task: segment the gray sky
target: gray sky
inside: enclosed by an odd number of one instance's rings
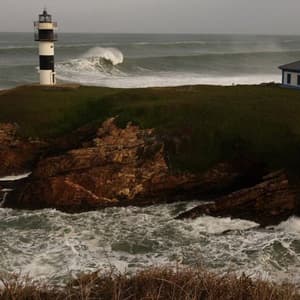
[[[72,0],[0,0],[0,31],[32,31],[32,23],[46,4],[49,11],[59,23],[60,32],[95,32],[112,33],[116,32],[149,33],[236,33],[279,34],[300,34],[300,20],[299,16],[300,6],[300,0]]]

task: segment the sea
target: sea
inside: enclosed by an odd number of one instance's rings
[[[62,82],[73,82],[90,85],[127,88],[132,87],[170,86],[204,84],[230,85],[235,84],[259,84],[265,82],[280,82],[281,78],[278,66],[300,59],[300,36],[229,35],[153,34],[82,34],[58,33],[59,39],[55,47],[55,54],[57,78]],[[4,89],[23,84],[29,84],[38,82],[38,49],[32,33],[0,33],[0,88]]]
[[[133,272],[151,266],[187,266],[207,269],[220,274],[233,272],[258,278],[280,282],[288,281],[300,285],[300,218],[292,217],[277,226],[260,228],[258,224],[245,220],[204,216],[194,220],[175,220],[177,215],[199,204],[200,199],[191,202],[167,204],[144,207],[111,208],[78,214],[68,214],[52,209],[33,211],[0,208],[0,273],[17,273],[56,283],[63,283],[69,278],[84,272],[102,271]],[[59,33],[59,40],[56,44],[56,71],[59,82],[76,82],[81,84],[124,88],[133,87],[171,86],[201,84],[227,85],[238,84],[259,84],[265,82],[280,82],[281,76],[277,66],[300,59],[300,36],[205,35],[77,34]],[[31,33],[0,33],[0,88],[4,89],[37,82],[38,50]],[[12,177],[5,177],[2,181],[19,179]],[[5,190],[0,203],[4,201],[7,194]]]

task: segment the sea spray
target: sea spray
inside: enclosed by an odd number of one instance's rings
[[[281,78],[278,66],[289,62],[298,60],[300,55],[300,38],[296,36],[286,37],[282,36],[218,35],[145,35],[111,34],[62,34],[56,49],[56,62],[57,74],[60,80],[100,86],[125,87],[171,86],[193,84],[219,84],[223,85],[240,84],[256,84],[273,81],[280,82]],[[37,81],[38,75],[35,68],[38,64],[37,50],[33,40],[32,35],[24,33],[0,33],[1,42],[0,49],[1,58],[0,65],[0,88],[5,88],[23,84],[33,83]]]
[[[278,227],[277,225],[277,229],[285,231],[291,234],[292,233],[297,234],[295,235],[300,235],[300,218],[298,217],[292,217],[287,220],[288,221],[282,222]]]
[[[123,55],[123,54],[119,49],[113,48],[94,47],[82,55],[82,57],[87,58],[102,58],[110,62],[111,62],[112,65],[117,65],[123,63],[124,58]]]
[[[14,185],[17,182],[30,176],[32,172],[28,172],[26,173],[15,175],[10,175],[2,177],[0,177],[0,182],[3,188],[0,191],[0,208],[4,207],[5,204],[7,199],[8,194],[14,190],[10,188],[7,188],[12,186],[10,185]]]
[[[4,206],[6,202],[7,197],[8,193],[12,190],[5,189],[3,189],[0,191],[0,195],[1,196],[2,193],[2,198],[0,196],[0,203],[0,208],[4,207]]]
[[[124,58],[122,52],[116,48],[112,48],[94,47],[76,59],[72,59],[68,61],[57,64],[58,77],[67,80],[82,82],[80,78],[87,78],[92,77],[98,82],[104,78],[108,76],[118,76],[122,74],[122,73],[116,66],[123,63]]]
[[[300,240],[298,235],[288,229],[283,224],[277,227],[264,229],[258,228],[255,223],[243,220],[233,220],[229,218],[222,218],[204,217],[194,220],[179,221],[173,219],[179,213],[195,206],[198,202],[192,203],[179,203],[146,207],[108,208],[103,210],[70,215],[55,210],[23,211],[0,209],[0,271],[9,272],[21,271],[35,277],[44,277],[56,281],[60,281],[71,274],[82,272],[86,272],[113,267],[121,271],[133,271],[154,265],[171,264],[175,265],[179,262],[188,266],[201,265],[220,274],[229,271],[245,272],[252,276],[261,276],[278,281],[289,279],[300,283],[300,251],[299,246]],[[288,230],[282,230],[281,226]]]

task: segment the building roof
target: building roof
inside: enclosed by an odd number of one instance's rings
[[[288,64],[279,66],[279,69],[290,71],[295,71],[300,72],[300,61],[298,61]]]

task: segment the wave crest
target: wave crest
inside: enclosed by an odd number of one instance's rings
[[[89,50],[80,57],[76,59],[72,59],[66,62],[58,63],[58,69],[61,70],[75,72],[95,72],[112,73],[116,70],[115,66],[119,64],[123,63],[124,59],[123,53],[117,48],[112,48],[94,47]]]
[[[101,59],[105,60],[115,66],[116,65],[123,63],[124,59],[123,53],[118,49],[116,48],[107,48],[99,47],[95,47],[88,50],[84,55],[83,53],[82,57],[90,59]]]

